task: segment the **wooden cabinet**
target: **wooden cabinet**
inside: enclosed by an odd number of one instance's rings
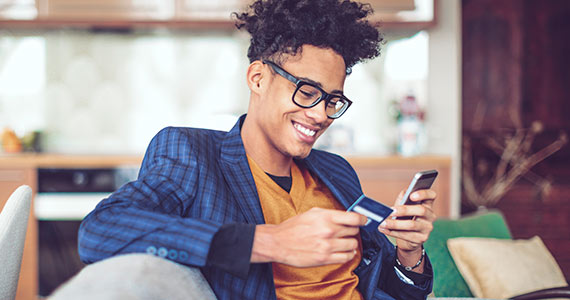
[[[35,0],[0,0],[0,19],[28,20],[32,20],[36,18],[38,14]]]
[[[195,0],[177,0],[176,15],[177,19],[182,20],[231,20],[230,16],[232,12],[237,12],[243,10],[248,5],[250,1],[242,0],[213,0],[209,1]]]
[[[38,284],[38,275],[37,271],[38,257],[38,235],[37,222],[33,215],[33,202],[29,218],[27,231],[21,268],[16,297],[17,300],[31,300],[37,298]],[[36,188],[36,172],[34,168],[30,167],[4,167],[0,166],[0,208],[3,208],[5,203],[13,191],[21,185],[25,184],[30,186],[35,194]]]
[[[68,20],[90,20],[94,21],[101,20],[168,20],[174,17],[174,1],[154,0],[83,0],[79,1],[75,0],[39,0],[39,19],[45,19]]]
[[[361,1],[370,4],[374,10],[374,14],[371,18],[372,22],[377,24],[383,28],[410,29],[420,30],[429,28],[435,25],[436,19],[435,10],[436,0],[367,0],[369,1]]]
[[[213,28],[234,29],[234,23],[231,17],[231,12],[242,11],[252,0],[78,0],[0,0],[0,25],[4,27],[33,27],[37,28],[50,27],[104,27],[121,28],[144,27],[177,27],[209,29]],[[371,0],[370,3],[375,11],[370,20],[374,23],[381,24],[382,28],[412,28],[418,30],[427,28],[435,24],[434,5],[436,0]]]
[[[347,159],[357,172],[362,186],[363,192],[370,197],[389,206],[393,206],[399,192],[407,188],[416,172],[425,170],[436,169],[439,173],[438,177],[432,187],[436,192],[438,196],[434,204],[434,211],[438,217],[450,217],[450,170],[451,160],[447,157],[414,157],[410,158],[394,157],[361,158],[355,157]]]

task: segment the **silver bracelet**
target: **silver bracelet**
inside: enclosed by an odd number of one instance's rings
[[[397,251],[397,246],[396,249],[396,260],[397,264],[405,269],[405,270],[410,271],[411,271],[419,266],[423,261],[425,254],[425,250],[422,246],[422,253],[420,258],[417,263],[413,266],[406,266],[402,265],[398,258]]]

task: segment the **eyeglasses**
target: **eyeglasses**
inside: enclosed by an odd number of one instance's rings
[[[352,102],[343,95],[336,95],[327,93],[319,87],[311,83],[299,79],[289,73],[273,62],[267,60],[263,60],[263,63],[268,64],[275,72],[296,85],[296,88],[292,96],[292,101],[298,106],[304,108],[311,108],[317,105],[324,100],[325,102],[325,111],[328,118],[336,119],[343,115],[352,103]]]

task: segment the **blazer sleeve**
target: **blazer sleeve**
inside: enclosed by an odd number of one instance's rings
[[[384,291],[396,299],[426,299],[432,290],[432,285],[433,273],[430,261],[426,253],[425,260],[424,275],[423,282],[414,284],[407,282],[397,274],[395,267],[396,250],[393,244],[383,235],[380,243],[384,249],[382,252],[382,267],[380,272],[380,276],[378,284],[378,288]]]
[[[393,261],[384,261],[385,267],[382,269],[380,277],[379,287],[396,299],[426,299],[432,290],[432,280],[433,274],[429,260],[426,255],[425,260],[426,258],[425,277],[426,277],[423,282],[418,284],[408,283],[398,276],[395,269]]]
[[[206,265],[210,245],[215,234],[222,224],[207,220],[185,217],[194,201],[200,169],[192,149],[189,137],[176,128],[166,128],[157,134],[150,143],[141,167],[138,179],[123,186],[109,197],[101,201],[97,206],[83,221],[79,230],[78,247],[81,260],[86,263],[92,263],[119,254],[148,252],[186,265],[201,267]]]

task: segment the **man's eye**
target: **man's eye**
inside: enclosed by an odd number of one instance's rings
[[[308,98],[311,98],[315,96],[317,94],[314,92],[310,92],[301,90],[300,93],[301,91],[302,95]]]

